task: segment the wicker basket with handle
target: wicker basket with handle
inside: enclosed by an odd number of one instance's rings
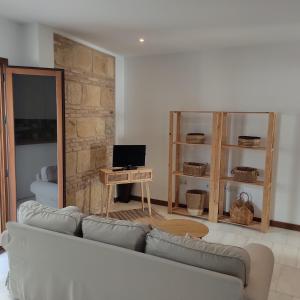
[[[192,162],[184,162],[183,167],[183,174],[186,175],[198,177],[204,176],[206,172],[208,166],[207,162],[206,164],[202,163]]]
[[[197,144],[203,144],[205,141],[205,134],[203,133],[188,133],[186,136],[186,143]]]
[[[232,221],[232,222],[245,225],[248,225],[252,223],[254,215],[254,209],[253,205],[249,200],[249,196],[246,192],[242,192],[236,200],[234,200],[230,209],[230,217]],[[246,197],[246,201],[245,199],[244,197]]]
[[[257,169],[256,168],[239,166],[237,167],[235,167],[231,172],[233,175],[234,180],[244,182],[254,182],[257,180],[257,176],[259,176],[259,173]]]
[[[239,136],[238,139],[238,145],[246,147],[256,147],[260,146],[260,144],[261,138],[257,136]]]
[[[188,213],[193,216],[202,215],[203,213],[205,202],[208,196],[208,192],[204,190],[199,190],[195,189],[193,190],[187,190],[186,195],[186,200]]]

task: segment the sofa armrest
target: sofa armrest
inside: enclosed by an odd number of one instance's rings
[[[267,247],[263,245],[259,244],[250,244],[245,247],[250,256],[251,262],[249,280],[248,285],[245,289],[245,293],[246,299],[251,300],[267,300],[268,298],[269,290],[272,277],[273,270],[274,264],[274,256],[272,251]]]

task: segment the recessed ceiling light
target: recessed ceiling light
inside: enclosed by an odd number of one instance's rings
[[[141,43],[144,43],[145,39],[144,41],[144,38],[139,38],[139,42]]]

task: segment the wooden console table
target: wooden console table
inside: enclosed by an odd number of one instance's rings
[[[103,199],[106,199],[106,217],[108,217],[110,210],[110,206],[112,199],[113,189],[115,185],[122,184],[139,183],[141,187],[141,196],[142,208],[144,211],[144,185],[145,183],[147,197],[149,216],[151,216],[151,208],[150,193],[149,182],[152,181],[152,169],[146,168],[140,168],[133,170],[116,170],[111,169],[107,168],[100,170],[100,181],[104,187],[102,194],[101,207],[101,214],[103,214],[103,207],[104,203]]]

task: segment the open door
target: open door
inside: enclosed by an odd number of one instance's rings
[[[63,70],[34,68],[14,67],[7,67],[6,72],[6,96],[8,139],[8,148],[9,186],[10,220],[16,220],[17,216],[17,209],[20,204],[28,200],[35,200],[46,205],[60,208],[64,206],[64,145],[63,128],[64,124],[63,103]]]
[[[8,203],[7,176],[6,141],[6,122],[5,103],[4,99],[5,92],[4,77],[6,67],[8,63],[7,59],[0,58],[0,233],[5,230],[5,225],[8,220]]]

